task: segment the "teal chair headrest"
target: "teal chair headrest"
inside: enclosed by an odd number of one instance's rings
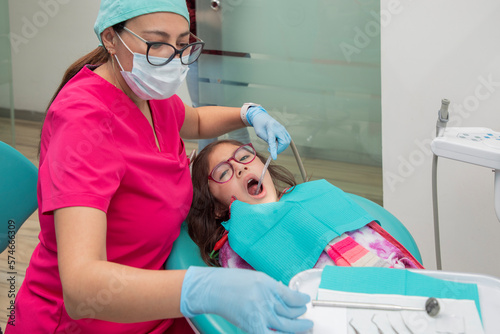
[[[38,171],[34,164],[19,152],[12,147],[3,142],[0,142],[0,240],[0,254],[6,249],[10,242],[13,243],[14,235],[18,231],[21,226],[31,215],[37,208],[37,179]]]

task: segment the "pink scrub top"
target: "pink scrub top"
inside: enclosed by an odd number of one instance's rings
[[[85,319],[73,320],[66,313],[59,274],[53,211],[59,208],[77,206],[91,207],[104,211],[107,217],[106,249],[108,261],[144,269],[161,270],[170,253],[192,201],[192,186],[185,148],[179,133],[185,117],[185,106],[177,95],[163,101],[149,101],[155,130],[161,150],[157,147],[151,126],[143,114],[123,92],[93,72],[94,67],[84,67],[61,91],[49,109],[42,129],[38,190],[39,217],[41,228],[38,245],[34,251],[23,283],[16,298],[15,315],[15,326],[7,326],[8,333],[163,333],[171,326],[173,319],[130,324],[121,324],[89,319],[112,296],[106,291],[80,306],[79,311]],[[111,294],[127,288],[118,276],[110,290]]]

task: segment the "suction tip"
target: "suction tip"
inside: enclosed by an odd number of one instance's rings
[[[448,113],[448,109],[450,102],[448,99],[442,99],[441,102],[441,107],[439,111],[438,112],[439,121],[443,122],[447,122],[449,117]]]

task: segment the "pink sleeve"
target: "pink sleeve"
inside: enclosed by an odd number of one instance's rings
[[[182,127],[185,119],[185,106],[181,99],[176,95],[174,95],[172,99],[172,104],[173,102],[174,107],[173,109],[177,111],[176,118],[179,131]]]
[[[39,183],[42,201],[40,206],[43,214],[49,213],[58,208],[74,206],[86,206],[96,208],[106,212],[112,197],[119,185],[125,170],[125,164],[123,158],[115,145],[112,131],[114,124],[114,116],[110,113],[88,103],[72,103],[70,107],[62,107],[53,112],[49,112],[50,121],[45,123],[48,127],[43,129],[42,142],[42,150],[40,158]]]

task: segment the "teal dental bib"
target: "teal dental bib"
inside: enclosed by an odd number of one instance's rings
[[[230,210],[230,219],[222,224],[227,231],[229,244],[235,252],[255,269],[266,273],[277,280],[287,284],[294,275],[304,270],[313,268],[323,250],[331,240],[345,232],[359,229],[374,220],[368,213],[352,200],[340,189],[332,185],[325,180],[317,180],[298,185],[284,194],[278,202],[252,205],[236,200],[232,204]]]

